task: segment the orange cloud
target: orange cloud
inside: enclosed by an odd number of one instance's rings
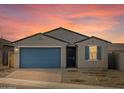
[[[116,17],[122,16],[123,18],[124,12],[124,5],[81,5],[83,4],[75,5],[50,5],[46,4],[48,5],[4,5],[0,5],[0,19],[1,23],[0,24],[1,32],[4,36],[6,38],[12,41],[40,32],[44,32],[61,26],[78,32],[84,34],[91,36],[92,35],[96,35],[99,37],[106,39],[111,40],[114,42],[121,42],[124,40],[123,37],[124,32],[120,36],[120,40],[119,38],[115,40],[114,37],[118,32],[120,30],[124,30],[122,29],[118,29],[117,27],[118,25],[123,26],[124,23],[123,23],[115,18]],[[112,29],[118,30],[116,31],[112,31]]]

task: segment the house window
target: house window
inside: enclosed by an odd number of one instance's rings
[[[92,46],[85,46],[85,60],[93,61],[100,60],[101,60],[101,54],[102,50],[101,52],[101,46],[98,46],[94,45]]]
[[[97,46],[90,46],[89,49],[89,60],[91,61],[93,61],[97,60]]]

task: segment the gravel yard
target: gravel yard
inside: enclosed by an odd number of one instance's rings
[[[119,71],[115,70],[111,70],[98,72],[82,72],[77,70],[73,71],[64,70],[63,73],[62,77],[63,81],[63,82],[70,83],[78,84],[89,85],[94,85],[108,87],[123,88],[124,88],[124,72]]]
[[[14,68],[4,67],[0,67],[0,78],[4,78],[5,77],[14,71],[16,70]]]

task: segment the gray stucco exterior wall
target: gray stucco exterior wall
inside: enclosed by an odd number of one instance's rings
[[[79,43],[78,44],[78,50],[77,57],[78,55],[77,59],[78,58],[77,62],[78,60],[77,64],[78,62],[78,68],[86,69],[93,70],[98,69],[96,70],[101,69],[99,70],[105,69],[105,71],[108,67],[108,46],[109,44],[100,40],[98,40],[93,38]],[[92,62],[85,60],[85,46],[89,46],[92,45],[101,46],[102,50],[101,51],[101,58],[103,59],[100,60],[95,61],[97,62]]]

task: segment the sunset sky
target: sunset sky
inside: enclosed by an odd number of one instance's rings
[[[45,32],[59,27],[63,27],[80,33],[86,35],[90,36],[94,36],[110,41],[114,43],[124,43],[124,5],[78,5],[79,4],[71,5],[62,5],[55,4],[57,5],[52,5],[46,4],[48,5],[0,5],[0,37],[2,37],[11,41],[14,41],[22,38],[34,34],[41,32]]]

